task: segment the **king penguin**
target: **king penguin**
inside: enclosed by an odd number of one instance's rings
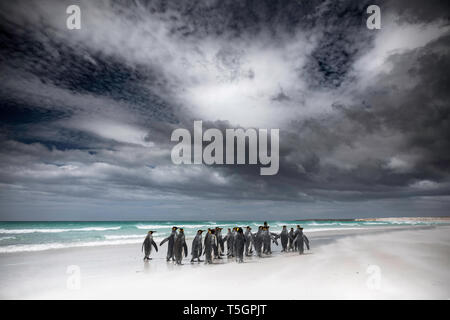
[[[231,256],[232,254],[232,245],[233,237],[232,232],[230,228],[228,228],[228,232],[226,236],[222,239],[227,243],[227,256]]]
[[[262,257],[262,253],[263,237],[263,226],[259,226],[258,229],[258,231],[253,236],[253,241],[255,250],[258,257]]]
[[[185,241],[185,237],[183,228],[180,228],[178,234],[175,239],[173,248],[175,259],[176,264],[181,265],[182,263],[183,255],[183,251],[184,253],[184,257],[187,257],[188,253],[188,249]]]
[[[176,231],[178,228],[174,226],[173,228],[172,226],[172,231],[170,235],[166,238],[161,241],[160,246],[161,246],[166,242],[168,241],[167,257],[166,258],[168,262],[170,259],[174,260],[174,256],[173,249],[175,239],[177,236],[177,231]]]
[[[244,235],[246,240],[245,249],[245,255],[247,256],[251,256],[253,251],[252,247],[253,241],[253,237],[250,226],[248,226],[247,225],[246,230]]]
[[[158,251],[158,249],[156,244],[154,240],[152,234],[155,232],[153,231],[148,231],[148,233],[142,245],[142,252],[143,250],[145,255],[144,257],[144,261],[147,260],[151,260],[150,256],[152,249],[152,245],[155,249],[157,253]]]
[[[213,262],[213,252],[214,248],[213,248],[215,241],[216,243],[215,230],[213,229],[208,229],[208,233],[205,237],[204,247],[205,263],[206,264],[212,264]]]
[[[288,234],[289,239],[288,244],[288,251],[291,250],[293,251],[294,249],[293,242],[295,237],[294,234],[294,230],[295,229],[291,228]]]
[[[198,262],[203,262],[200,259],[203,250],[202,241],[202,236],[203,230],[198,230],[196,235],[192,242],[191,254],[192,256],[191,263],[192,261],[193,263],[196,258]]]
[[[282,247],[282,252],[287,252],[287,249],[289,237],[288,233],[287,228],[286,226],[283,226],[280,234],[280,238]]]
[[[306,245],[307,249],[310,250],[309,241],[309,239],[303,233],[303,228],[300,227],[296,230],[299,232],[296,232],[297,234],[294,240],[294,244],[296,244],[296,247],[300,255],[304,253],[304,245]]]
[[[243,229],[239,226],[236,230],[236,234],[234,240],[234,251],[236,256],[236,260],[239,264],[244,262],[243,258],[245,245],[246,245],[246,239],[243,233]]]

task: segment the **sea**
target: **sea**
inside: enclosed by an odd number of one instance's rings
[[[27,252],[62,249],[67,248],[102,246],[112,246],[126,244],[137,244],[142,242],[149,230],[155,231],[154,237],[157,242],[167,237],[170,233],[172,226],[183,227],[187,238],[192,238],[199,229],[205,230],[214,227],[223,227],[222,235],[227,234],[227,229],[236,226],[244,227],[250,226],[254,232],[264,221],[109,221],[101,222],[0,222],[0,253]],[[289,229],[299,224],[304,228],[305,234],[321,231],[328,231],[344,229],[348,230],[355,229],[365,229],[383,226],[416,225],[427,225],[436,224],[440,222],[426,222],[414,220],[384,221],[332,220],[304,220],[294,221],[267,221],[272,232],[279,232],[285,224]]]

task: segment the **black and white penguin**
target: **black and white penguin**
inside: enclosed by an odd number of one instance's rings
[[[282,252],[287,252],[288,248],[288,243],[289,237],[288,233],[287,228],[286,226],[283,226],[280,234],[280,238],[282,247]]]
[[[258,230],[253,236],[253,242],[256,253],[258,257],[262,257],[262,253],[263,237],[263,226],[259,226]]]
[[[176,264],[182,265],[183,254],[184,252],[184,257],[187,257],[188,253],[188,250],[187,245],[185,241],[185,237],[183,228],[180,228],[174,242],[173,251],[175,259]]]
[[[232,232],[230,228],[228,228],[228,232],[226,236],[222,239],[227,243],[227,256],[232,256],[232,252],[233,236]]]
[[[224,228],[216,227],[215,229],[215,233],[217,244],[217,251],[216,258],[221,259],[224,254],[223,255],[224,249],[224,242],[223,237],[221,233],[221,230]]]
[[[303,228],[300,227],[296,230],[298,230],[297,234],[294,240],[294,246],[295,244],[298,251],[300,255],[304,253],[304,245],[306,245],[307,249],[310,250],[309,241],[309,239],[303,233]]]
[[[196,235],[192,242],[191,254],[192,256],[191,262],[195,262],[194,261],[196,258],[198,262],[202,262],[201,257],[203,249],[202,240],[202,236],[203,230],[198,230]]]
[[[231,257],[235,257],[236,253],[235,255],[234,247],[235,249],[234,242],[237,231],[237,227],[233,227],[231,234]]]
[[[177,236],[177,231],[176,231],[178,228],[174,226],[173,228],[172,226],[172,231],[170,235],[166,238],[162,240],[159,246],[161,246],[166,242],[168,241],[167,257],[166,258],[168,262],[170,259],[175,260],[174,258],[173,249],[175,239]]]
[[[300,225],[297,225],[297,227],[294,233],[293,238],[295,239],[300,231],[301,227]],[[297,246],[297,242],[295,241],[293,241],[294,247],[294,251],[297,251],[298,250]]]
[[[293,252],[294,248],[293,242],[295,237],[294,234],[294,230],[295,229],[291,228],[288,234],[289,239],[288,244],[288,251],[291,250],[292,250]]]
[[[213,259],[214,243],[216,242],[215,231],[214,229],[208,229],[208,233],[205,237],[204,247],[205,263],[206,264],[211,264],[213,263]]]
[[[271,238],[268,227],[264,225],[262,233],[263,245],[263,253],[266,254],[270,254],[271,252]]]
[[[236,233],[234,237],[234,250],[236,257],[238,263],[242,263],[244,262],[243,258],[245,245],[246,245],[246,239],[242,228],[238,227],[236,230]]]
[[[158,249],[156,244],[154,240],[152,234],[155,232],[153,231],[148,231],[148,233],[142,245],[142,251],[143,251],[145,255],[144,258],[144,262],[145,260],[149,260],[151,259],[150,256],[152,249],[152,245],[155,249],[157,253],[158,251]]]
[[[251,227],[249,226],[247,226],[244,235],[246,240],[245,249],[245,255],[247,256],[251,256],[253,252],[252,243],[253,245],[253,235],[251,231]]]

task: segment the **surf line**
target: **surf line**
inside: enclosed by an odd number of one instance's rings
[[[225,165],[235,164],[247,164],[246,141],[248,141],[248,164],[260,164],[264,166],[260,168],[260,175],[276,175],[279,170],[279,129],[270,129],[270,154],[269,156],[268,133],[269,129],[258,129],[250,128],[245,130],[241,128],[233,129],[225,129],[225,163],[224,160],[224,136],[221,130],[214,128],[210,128],[203,132],[203,125],[201,120],[195,120],[193,127],[193,142],[190,131],[184,128],[178,128],[173,131],[170,140],[178,142],[173,148],[171,152],[171,159],[174,164],[188,164]],[[203,142],[210,142],[203,148]],[[194,149],[192,154],[192,144]]]

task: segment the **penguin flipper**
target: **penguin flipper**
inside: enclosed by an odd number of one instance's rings
[[[166,239],[165,237],[165,239],[161,241],[160,246],[161,246],[170,239],[169,238],[168,236]]]
[[[188,249],[186,243],[184,243],[183,248],[184,246],[185,257],[187,257],[188,253]]]
[[[156,241],[152,241],[152,245],[153,245],[156,251],[157,252],[158,252],[158,248],[155,242]]]
[[[303,238],[305,242],[307,249],[310,250],[309,239],[304,235],[303,234]]]

